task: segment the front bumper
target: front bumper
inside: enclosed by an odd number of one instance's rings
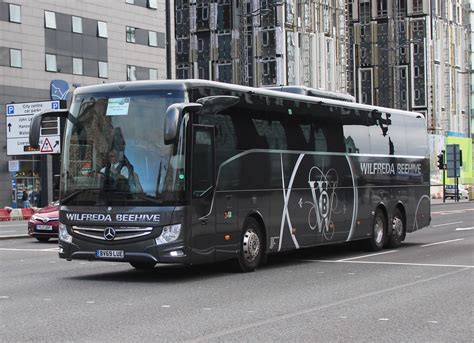
[[[57,238],[58,236],[58,224],[54,225],[48,223],[45,225],[50,225],[52,226],[52,230],[48,231],[44,230],[38,230],[38,225],[43,225],[43,223],[37,224],[39,223],[36,223],[28,222],[28,235],[34,237],[40,237]]]
[[[94,242],[74,237],[70,244],[59,239],[59,257],[68,260],[80,260],[124,262],[151,263],[171,263],[188,264],[188,255],[184,246],[184,242],[180,240],[170,243],[157,246],[154,238],[149,238],[145,240],[118,244],[114,243]],[[97,250],[116,250],[123,251],[123,258],[97,257],[96,254]]]

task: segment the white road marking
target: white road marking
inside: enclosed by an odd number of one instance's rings
[[[446,277],[459,273],[467,271],[469,269],[460,269],[425,279],[412,282],[384,289],[366,293],[356,296],[317,306],[312,307],[302,310],[296,311],[266,319],[255,321],[251,323],[238,326],[233,326],[230,328],[207,334],[185,341],[183,342],[203,342],[218,338],[223,338],[239,332],[247,331],[266,325],[271,325],[278,322],[311,314],[327,309],[328,309],[354,302],[372,298],[379,295],[386,294],[390,294],[396,291],[406,289],[407,287],[416,286],[424,283],[431,282]],[[357,263],[360,261],[355,261],[352,263]]]
[[[160,307],[165,308],[169,308],[172,306],[168,305],[163,305]]]
[[[53,299],[48,298],[46,298],[42,300],[46,301],[50,301]]]
[[[0,296],[0,299],[9,299],[9,296]]]
[[[85,303],[89,304],[93,304],[96,302],[94,301],[88,301]]]
[[[353,257],[344,259],[336,260],[339,262],[349,261],[351,260],[358,259],[375,256],[384,254],[391,253],[398,251],[399,250],[388,250],[390,251],[385,251],[383,252],[366,255]]]
[[[438,323],[438,321],[428,321],[428,323]]]
[[[346,263],[365,264],[369,264],[392,265],[415,266],[439,267],[444,267],[465,268],[474,268],[474,265],[461,265],[439,264],[432,264],[416,263],[394,262],[371,261],[349,261],[327,260],[306,260],[300,259],[299,261],[313,262],[330,263]]]
[[[387,318],[379,318],[379,321],[389,321],[389,319]]]
[[[347,316],[339,316],[340,319],[347,319]]]
[[[425,247],[437,245],[448,243],[451,243],[452,242],[464,240],[464,238],[458,238],[460,239],[456,239],[444,241],[432,243],[429,244],[421,245],[421,247]]]
[[[474,230],[474,227],[469,227],[465,228],[456,228],[456,231],[461,231]]]
[[[0,248],[0,251],[23,251],[40,252],[58,252],[59,248],[40,249],[30,249],[22,248]]]
[[[463,223],[462,221],[459,221],[457,222],[446,223],[442,224],[432,225],[432,227],[438,227],[451,225]]]
[[[209,311],[213,309],[210,308],[203,308],[203,310]]]

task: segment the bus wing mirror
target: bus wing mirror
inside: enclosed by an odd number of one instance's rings
[[[203,110],[202,108],[201,113],[206,113],[214,114],[231,107],[235,105],[240,101],[240,97],[234,96],[221,95],[219,96],[209,96],[198,99],[196,102],[203,105]]]
[[[179,121],[182,113],[187,112],[193,113],[194,112],[198,112],[202,107],[202,105],[197,103],[177,103],[171,105],[167,108],[164,126],[164,141],[165,145],[171,144],[175,142],[178,132]]]
[[[47,111],[38,113],[33,116],[30,126],[29,137],[29,143],[32,148],[37,149],[39,148],[39,142],[41,127],[42,122],[44,118],[49,117],[68,117],[69,111],[65,109],[64,110],[52,111]]]

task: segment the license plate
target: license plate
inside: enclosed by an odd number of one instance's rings
[[[52,231],[52,226],[50,225],[37,225],[37,230],[48,231]]]
[[[124,251],[120,250],[96,250],[96,254],[95,254],[97,258],[112,258],[123,259],[124,257]]]

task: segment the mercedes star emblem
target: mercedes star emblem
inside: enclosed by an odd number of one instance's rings
[[[104,231],[104,238],[109,241],[114,239],[116,235],[116,232],[114,228],[110,227],[106,227]]]

